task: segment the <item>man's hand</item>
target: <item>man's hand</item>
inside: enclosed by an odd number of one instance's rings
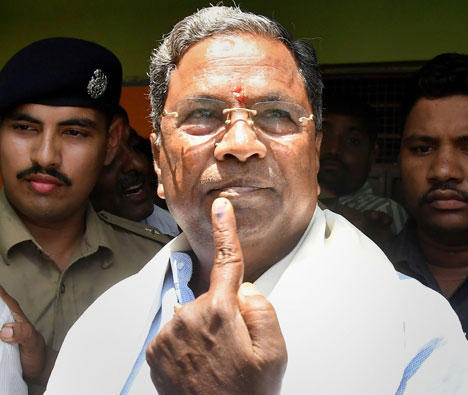
[[[241,284],[243,278],[244,266],[242,253],[237,235],[236,225],[233,207],[227,199],[219,198],[214,201],[212,209],[212,218],[215,248],[215,261],[212,269],[209,290],[194,301],[185,305],[176,312],[173,318],[160,332],[147,348],[146,357],[151,370],[152,380],[160,395],[165,394],[275,394],[280,392],[282,380],[287,362],[287,350],[273,306],[258,291],[251,283]]]
[[[23,377],[27,380],[36,381],[43,372],[45,365],[46,348],[44,338],[33,326],[24,314],[16,300],[6,293],[6,292],[0,285],[0,298],[3,299],[13,315],[14,322],[5,324],[0,331],[0,339],[8,343],[18,343],[19,345],[21,363],[23,371]]]
[[[383,212],[367,210],[368,211],[361,211],[339,204],[337,204],[332,210],[342,215],[350,221],[364,233],[378,244],[384,243],[387,240],[392,237],[391,227],[393,220],[390,216]]]

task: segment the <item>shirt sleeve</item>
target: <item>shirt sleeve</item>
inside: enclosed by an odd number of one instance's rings
[[[0,395],[27,395],[27,387],[22,377],[22,371],[20,361],[18,345],[6,343],[0,340]],[[0,329],[6,323],[14,321],[11,313],[5,304],[0,298]]]
[[[459,319],[446,300],[442,296],[430,289],[421,285],[417,281],[405,276],[400,276],[408,306],[420,306],[416,308],[408,309],[405,324],[406,342],[408,354],[408,362],[396,395],[443,395],[468,395],[468,343],[462,330]]]

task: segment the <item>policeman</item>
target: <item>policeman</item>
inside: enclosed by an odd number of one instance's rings
[[[97,215],[87,200],[104,165],[112,162],[119,135],[113,118],[121,93],[122,71],[119,60],[108,50],[92,42],[69,38],[51,38],[36,42],[24,48],[11,58],[0,72],[0,172],[4,181],[0,194],[0,285],[5,289],[0,292],[16,320],[1,327],[0,338],[6,342],[19,343],[24,375],[29,382],[30,393],[42,393],[53,362],[69,328],[93,301],[113,284],[139,271],[168,240],[151,228],[104,213]]]

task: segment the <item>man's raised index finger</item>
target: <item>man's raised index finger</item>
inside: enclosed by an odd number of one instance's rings
[[[211,274],[210,287],[210,291],[228,291],[237,294],[238,289],[243,280],[244,266],[242,252],[237,233],[236,223],[233,206],[229,200],[224,198],[218,198],[214,200],[212,207],[212,220],[215,250],[214,263]]]

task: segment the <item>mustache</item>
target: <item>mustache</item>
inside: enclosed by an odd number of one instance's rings
[[[227,168],[218,167],[217,169],[211,169],[203,173],[199,180],[199,187],[203,192],[207,193],[212,190],[222,188],[233,185],[240,186],[254,186],[262,188],[277,188],[282,185],[286,185],[283,177],[278,169],[274,167],[269,167],[265,168],[252,165],[247,165],[245,166],[231,166]]]
[[[428,195],[433,192],[439,190],[451,190],[457,193],[462,196],[464,200],[468,202],[468,193],[459,189],[454,185],[453,184],[448,182],[443,182],[445,183],[441,183],[434,185],[427,191],[423,194],[420,200],[420,206],[430,203],[428,200]]]
[[[72,182],[69,177],[52,167],[48,168],[42,168],[39,164],[34,164],[33,166],[27,169],[21,171],[16,174],[17,179],[22,179],[30,175],[35,174],[46,174],[58,179],[67,186],[71,186]]]
[[[133,171],[124,175],[119,179],[119,183],[123,191],[130,187],[136,185],[145,183],[146,179],[146,175],[140,172]]]
[[[339,163],[341,166],[346,167],[345,163],[344,163],[340,157],[334,154],[327,154],[320,157],[320,162],[328,160],[331,160]]]

